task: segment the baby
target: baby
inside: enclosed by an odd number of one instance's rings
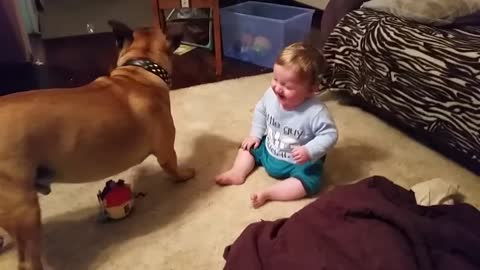
[[[252,207],[257,208],[263,205],[268,201],[291,201],[313,195],[319,191],[326,152],[335,145],[338,137],[336,126],[325,105],[315,98],[314,93],[319,86],[318,76],[324,71],[326,63],[319,49],[300,43],[294,43],[283,50],[278,57],[274,65],[271,86],[256,105],[250,136],[243,141],[231,169],[219,175],[215,179],[218,185],[239,185],[244,183],[249,173],[257,166],[263,166],[268,174],[274,178],[283,180],[264,190],[259,191],[251,195]]]

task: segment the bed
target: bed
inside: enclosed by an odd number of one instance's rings
[[[346,14],[329,34],[323,49],[329,65],[329,69],[325,77],[326,83],[331,91],[348,93],[365,108],[388,120],[430,146],[480,175],[480,26],[456,26],[434,27],[399,18],[390,14],[361,7]]]

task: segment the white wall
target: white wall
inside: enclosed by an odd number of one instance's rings
[[[107,25],[107,20],[112,19],[120,20],[132,27],[149,26],[153,20],[153,13],[151,0],[45,0],[45,12],[41,15],[42,33],[42,38],[53,38],[67,36],[83,35],[87,34],[87,23],[95,25],[95,32],[108,32],[112,30]]]

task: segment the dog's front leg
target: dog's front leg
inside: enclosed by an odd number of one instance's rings
[[[178,181],[185,181],[190,179],[194,177],[195,173],[194,169],[190,168],[179,168],[176,153],[174,149],[171,149],[168,153],[160,154],[156,154],[157,159],[160,165],[167,173],[173,177]]]

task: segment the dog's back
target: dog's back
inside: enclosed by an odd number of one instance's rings
[[[139,163],[151,152],[150,143],[147,137],[149,133],[147,123],[143,122],[139,113],[149,102],[147,97],[137,97],[133,95],[116,95],[115,91],[134,91],[127,89],[128,85],[119,85],[116,90],[111,87],[103,89],[101,84],[94,83],[75,89],[63,89],[41,90],[27,92],[0,98],[0,123],[5,127],[0,134],[0,162],[0,171],[6,173],[10,170],[4,161],[10,159],[18,161],[25,160],[26,166],[21,170],[37,170],[41,167],[50,170],[57,181],[76,182],[97,180],[120,172],[126,168]],[[132,103],[131,99],[137,100]]]

